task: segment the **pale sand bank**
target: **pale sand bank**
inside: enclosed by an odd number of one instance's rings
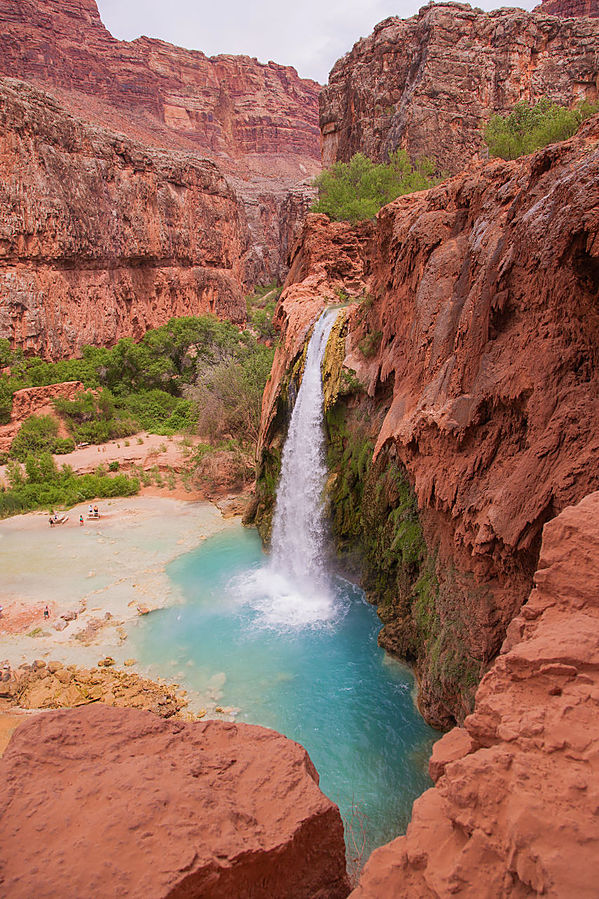
[[[165,566],[177,556],[195,548],[206,538],[230,526],[233,520],[225,520],[215,506],[206,502],[187,502],[164,497],[143,496],[99,501],[101,517],[98,521],[87,521],[88,503],[70,509],[68,523],[50,528],[46,513],[31,513],[0,521],[0,602],[4,610],[0,623],[0,659],[14,666],[40,658],[89,667],[108,654],[121,666],[131,655],[124,626],[139,615],[139,610],[150,610],[177,603],[181,598],[165,573]],[[62,615],[77,611],[77,618],[60,630],[64,623]],[[43,613],[46,603],[50,611],[50,620],[44,620]],[[85,517],[84,527],[78,525],[80,513]]]

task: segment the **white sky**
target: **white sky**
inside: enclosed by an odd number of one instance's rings
[[[273,60],[278,63],[294,66],[302,77],[309,77],[326,84],[329,72],[336,60],[347,52],[360,37],[367,36],[376,24],[391,15],[410,17],[425,3],[415,0],[304,0],[300,3],[287,0],[166,0],[97,0],[102,20],[110,32],[117,38],[131,40],[142,35],[159,38],[187,48],[201,50],[208,55],[227,53],[255,56],[262,62]],[[477,5],[486,10],[497,8],[500,4],[491,0],[484,0]],[[523,0],[517,5],[531,10],[540,0]]]

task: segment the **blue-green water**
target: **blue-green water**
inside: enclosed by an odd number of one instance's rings
[[[234,526],[172,563],[167,572],[184,594],[186,603],[157,612],[141,620],[132,636],[139,659],[155,673],[204,693],[212,691],[219,705],[239,707],[238,720],[272,727],[306,747],[320,775],[320,787],[340,808],[345,819],[358,807],[362,819],[353,822],[359,838],[363,823],[366,834],[366,853],[406,829],[413,800],[431,784],[426,771],[432,741],[438,736],[417,713],[412,699],[413,677],[407,669],[390,658],[376,645],[380,622],[360,589],[339,577],[334,583],[333,612],[328,619],[286,627],[280,616],[265,613],[264,606],[245,599],[244,586],[263,570],[265,559],[257,532]]]

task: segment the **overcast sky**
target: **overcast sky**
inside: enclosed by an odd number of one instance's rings
[[[302,77],[310,77],[325,84],[333,63],[348,51],[359,38],[370,34],[374,25],[390,15],[411,16],[425,3],[414,0],[302,0],[166,0],[97,0],[103,22],[116,38],[131,40],[143,34],[162,39],[187,48],[198,49],[209,55],[227,53],[254,56],[264,63],[273,60],[278,63],[294,66]],[[497,8],[501,3],[484,0],[477,5],[487,10]],[[518,5],[531,10],[538,0],[523,0]]]

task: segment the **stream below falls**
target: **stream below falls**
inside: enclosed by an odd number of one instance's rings
[[[289,616],[290,597],[265,583],[271,577],[258,534],[237,524],[204,542],[197,550],[179,557],[166,569],[185,602],[140,618],[129,634],[133,651],[149,672],[209,697],[220,706],[239,708],[236,720],[271,727],[304,745],[319,772],[321,789],[338,804],[345,822],[349,858],[361,853],[363,861],[372,850],[405,830],[413,800],[432,784],[426,771],[432,743],[439,736],[419,715],[413,701],[414,678],[407,668],[389,657],[376,644],[381,622],[359,588],[340,577],[332,580],[330,603],[326,616],[319,604],[301,615]],[[352,840],[365,845],[356,852]]]

